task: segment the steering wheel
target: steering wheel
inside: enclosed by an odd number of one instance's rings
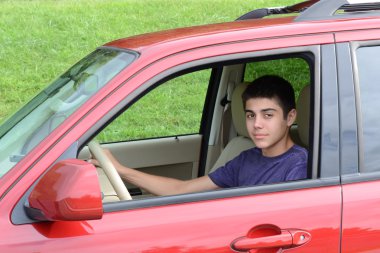
[[[98,143],[94,141],[91,141],[88,145],[88,147],[93,156],[97,159],[101,167],[107,176],[115,191],[120,200],[132,200],[132,198],[125,185],[119,175],[116,169],[112,163]]]

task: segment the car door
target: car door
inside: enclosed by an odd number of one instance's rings
[[[342,168],[343,197],[342,252],[375,252],[380,250],[380,244],[378,240],[380,226],[379,219],[379,170],[379,145],[377,140],[379,135],[378,104],[378,97],[380,90],[377,81],[379,77],[380,33],[378,29],[347,32],[337,34],[338,45],[339,65],[342,70],[339,74],[340,83],[341,113],[344,117],[344,125],[342,124]]]
[[[341,211],[341,190],[338,173],[339,159],[337,160],[339,135],[336,129],[336,122],[338,118],[337,103],[334,96],[337,92],[335,69],[335,45],[320,46],[320,43],[332,43],[332,35],[326,35],[289,37],[281,39],[232,43],[178,53],[146,68],[129,81],[145,90],[169,76],[194,67],[224,63],[230,64],[238,60],[306,52],[312,55],[311,129],[310,160],[310,179],[299,181],[276,184],[161,197],[154,197],[138,200],[104,203],[103,207],[104,213],[102,219],[96,220],[36,222],[23,218],[23,204],[28,195],[27,189],[39,174],[35,171],[42,171],[53,162],[62,159],[70,148],[83,146],[112,118],[142,94],[138,90],[133,92],[126,82],[118,91],[109,95],[69,131],[33,166],[34,172],[23,177],[2,200],[1,214],[3,227],[7,228],[7,237],[1,239],[0,248],[14,252],[103,252],[107,251],[122,252],[228,252],[266,249],[276,251],[283,249],[289,252],[339,252]],[[3,219],[12,212],[12,224]],[[320,64],[323,58],[329,58],[328,64]],[[328,103],[321,103],[321,98],[327,99]],[[14,199],[15,194],[21,197]],[[16,202],[18,205],[11,211]]]

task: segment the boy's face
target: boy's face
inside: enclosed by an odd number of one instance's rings
[[[258,148],[261,148],[264,156],[272,157],[275,156],[280,155],[288,150],[293,144],[293,143],[289,135],[289,128],[294,122],[296,117],[296,113],[295,109],[291,110],[284,118],[284,113],[276,99],[262,98],[252,98],[247,100],[245,105],[246,119],[246,126],[250,137]]]

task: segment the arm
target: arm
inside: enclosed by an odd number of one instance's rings
[[[146,190],[147,191],[155,195],[170,195],[204,191],[217,189],[218,187],[211,180],[208,176],[205,176],[185,181],[180,180],[176,179],[158,176],[145,173],[126,167],[120,164],[117,160],[108,149],[104,151],[114,165],[122,179],[126,180],[126,181]]]

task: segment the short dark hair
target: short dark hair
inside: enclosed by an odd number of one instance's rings
[[[291,110],[296,108],[294,90],[290,83],[281,77],[274,75],[265,75],[254,80],[251,84],[250,83],[242,94],[243,104],[244,108],[245,108],[247,100],[254,98],[262,98],[277,99],[279,104],[282,109],[284,114],[284,119]]]

